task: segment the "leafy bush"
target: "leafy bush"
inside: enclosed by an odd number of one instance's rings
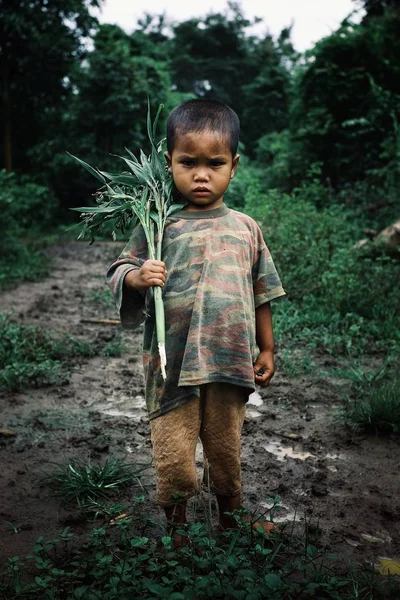
[[[50,222],[55,213],[56,205],[56,200],[47,187],[33,182],[25,176],[18,177],[15,173],[6,173],[3,169],[0,173],[0,228],[2,232],[0,239],[0,288],[7,288],[16,282],[26,280],[31,281],[41,278],[48,273],[50,260],[39,251],[32,251],[26,242],[32,234],[32,230],[38,230]]]
[[[281,330],[332,351],[347,349],[362,350],[374,344],[383,348],[395,347],[400,337],[400,300],[397,283],[400,273],[400,263],[382,253],[371,256],[368,252],[355,249],[355,243],[361,236],[359,230],[343,207],[334,204],[327,208],[319,209],[314,205],[320,189],[320,194],[326,193],[326,189],[315,181],[295,191],[292,195],[281,194],[273,190],[263,193],[258,186],[250,188],[246,197],[246,211],[260,223],[291,303],[282,303],[277,305],[278,326]]]
[[[224,195],[224,200],[229,207],[235,210],[243,211],[245,203],[245,199],[248,189],[254,185],[255,185],[260,176],[257,169],[244,152],[244,149],[240,143],[239,148],[240,159],[239,166],[235,175],[231,181],[228,189]]]
[[[2,226],[11,227],[12,231],[23,231],[39,225],[45,225],[51,222],[55,215],[57,207],[57,203],[56,199],[47,186],[38,184],[26,176],[18,176],[15,172],[7,173],[4,169],[0,173],[0,220]]]

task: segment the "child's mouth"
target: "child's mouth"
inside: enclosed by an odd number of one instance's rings
[[[193,190],[193,194],[196,196],[205,196],[210,194],[210,190],[207,188],[196,188]]]

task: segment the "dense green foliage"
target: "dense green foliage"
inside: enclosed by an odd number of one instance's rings
[[[337,31],[320,41],[302,57],[292,47],[289,30],[284,30],[276,41],[269,34],[261,38],[249,34],[250,21],[245,18],[239,4],[231,2],[225,11],[174,24],[169,29],[161,16],[145,15],[131,35],[115,25],[99,25],[88,8],[100,4],[99,0],[70,0],[64,3],[36,0],[19,12],[12,2],[6,2],[0,18],[0,30],[2,42],[4,166],[28,174],[53,188],[62,208],[83,204],[93,190],[89,179],[67,158],[66,150],[112,171],[114,154],[121,154],[126,145],[134,152],[146,141],[145,130],[146,102],[149,95],[153,111],[162,101],[168,110],[183,98],[197,95],[227,101],[241,117],[244,152],[260,166],[264,187],[290,191],[301,183],[312,165],[319,164],[322,183],[346,202],[365,209],[370,203],[385,204],[393,214],[399,179],[400,50],[398,31],[400,18],[397,2],[365,3],[366,14],[357,25],[349,16]],[[50,68],[42,69],[43,55],[51,56]]]
[[[368,245],[363,251],[354,248],[354,241],[362,234],[352,212],[337,204],[317,210],[315,200],[324,195],[324,189],[317,181],[295,190],[292,194],[283,194],[273,190],[266,194],[254,185],[247,192],[245,211],[255,217],[261,225],[279,271],[283,277],[291,302],[278,306],[280,330],[286,335],[295,336],[302,341],[334,354],[357,353],[373,349],[388,352],[398,350],[400,339],[400,298],[395,283],[400,276],[399,260],[386,255],[385,251],[378,248],[371,251]],[[300,327],[293,327],[293,320],[298,319]]]
[[[21,599],[110,600],[118,600],[132,598],[167,598],[171,600],[233,599],[242,600],[296,600],[316,598],[320,600],[364,600],[393,597],[398,593],[398,582],[387,577],[380,581],[368,566],[352,569],[341,564],[335,555],[319,550],[316,545],[318,534],[312,533],[319,528],[306,527],[303,535],[294,532],[290,525],[280,534],[269,536],[262,532],[254,531],[242,514],[236,514],[237,528],[215,535],[206,525],[195,522],[182,528],[180,532],[188,542],[178,553],[172,546],[171,532],[165,531],[159,543],[152,538],[152,522],[144,512],[144,496],[136,496],[130,503],[130,513],[121,513],[122,505],[113,505],[105,510],[111,521],[91,530],[85,543],[79,547],[74,546],[74,534],[66,527],[55,540],[39,537],[24,562],[17,556],[11,557],[0,571],[0,597]],[[84,490],[87,483],[87,475],[97,481],[100,473],[101,491],[105,491],[103,476],[105,470],[110,487],[107,495],[120,488],[131,475],[128,469],[114,464],[107,466],[82,465],[86,472],[79,487]],[[279,510],[279,498],[273,498],[274,506]],[[33,580],[27,576],[28,570],[35,576]]]
[[[54,218],[57,204],[56,199],[47,186],[36,183],[29,176],[6,173],[3,169],[0,173],[0,229],[2,233],[0,239],[0,289],[9,287],[22,280],[32,281],[47,274],[49,261],[46,256],[41,253],[32,251],[24,240],[33,239],[33,235],[40,228],[48,226]]]

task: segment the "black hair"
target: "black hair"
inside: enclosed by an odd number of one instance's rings
[[[199,133],[207,130],[220,133],[228,137],[232,156],[236,155],[239,140],[240,128],[240,123],[237,114],[228,106],[220,102],[204,99],[192,99],[182,103],[172,110],[167,119],[167,150],[171,155],[175,146],[177,133],[182,134],[193,132]]]

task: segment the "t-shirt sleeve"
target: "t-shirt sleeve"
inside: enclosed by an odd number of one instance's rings
[[[269,250],[264,241],[261,231],[258,229],[256,234],[255,257],[255,261],[252,268],[252,272],[255,308],[265,303],[285,295],[280,278],[275,266]]]
[[[126,328],[132,329],[138,326],[144,321],[145,315],[145,304],[146,292],[143,293],[135,290],[126,290],[124,287],[124,279],[128,272],[140,268],[147,258],[147,243],[142,228],[138,225],[133,231],[131,236],[126,246],[118,258],[109,268],[106,275],[106,281],[109,285],[119,312],[122,326]]]

